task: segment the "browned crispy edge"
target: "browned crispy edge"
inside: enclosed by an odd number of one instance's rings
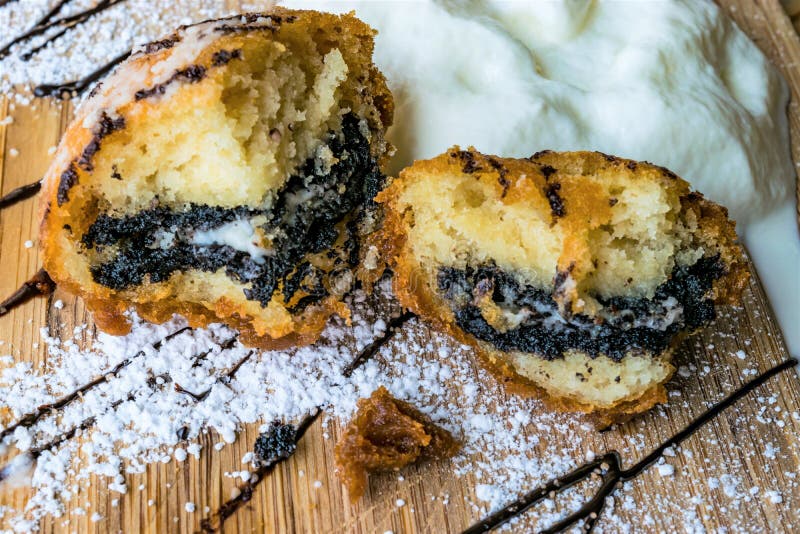
[[[480,362],[510,393],[541,399],[551,410],[585,413],[598,428],[623,422],[667,400],[664,383],[653,386],[637,397],[625,399],[610,407],[604,408],[553,395],[517,372],[514,367],[497,355],[502,352],[490,348],[459,328],[448,305],[436,297],[436,293],[413,254],[406,246],[407,237],[403,214],[394,209],[404,186],[402,173],[376,198],[384,207],[384,222],[382,230],[375,236],[373,242],[394,272],[393,289],[401,304],[419,315],[436,329],[442,330],[460,342],[474,348]],[[584,170],[611,165],[628,174],[634,174],[641,168],[658,170],[668,181],[679,180],[687,192],[681,197],[682,209],[695,209],[702,218],[702,229],[697,237],[707,244],[714,244],[728,271],[713,284],[712,294],[715,304],[738,303],[750,277],[740,246],[736,242],[735,224],[727,218],[727,209],[703,198],[701,194],[689,191],[688,184],[668,170],[645,162],[637,162],[596,152],[540,152],[525,160],[482,155],[471,146],[468,150],[472,163],[482,168],[482,173],[498,183],[504,178],[497,169],[497,162],[506,169],[524,166],[528,175],[541,174],[541,165],[570,163]],[[460,173],[462,157],[454,157],[450,154],[466,152],[455,146],[446,153],[430,160],[416,161],[412,167],[435,176],[454,171]],[[688,334],[682,334],[674,339],[668,354],[663,355],[667,361],[671,360],[671,353]],[[674,371],[674,365],[665,382],[670,379]]]
[[[98,327],[111,334],[123,335],[129,332],[132,326],[125,312],[133,307],[141,318],[156,323],[168,320],[175,314],[184,315],[192,327],[203,327],[216,322],[223,322],[239,330],[242,343],[266,349],[277,349],[312,343],[318,339],[328,319],[335,313],[349,320],[349,310],[340,300],[332,296],[307,308],[302,314],[293,317],[292,332],[276,337],[258,334],[247,319],[237,313],[238,307],[230,301],[228,310],[220,315],[196,303],[163,301],[148,303],[135,303],[121,297],[119,293],[96,284],[85,287],[73,278],[60,259],[64,253],[57,241],[63,225],[69,222],[66,208],[57,207],[56,198],[61,175],[66,169],[62,162],[70,163],[80,156],[94,136],[92,130],[81,125],[83,117],[80,109],[63,136],[53,164],[45,175],[40,203],[40,242],[43,248],[45,269],[60,287],[82,298],[91,312]],[[352,14],[336,15],[307,10],[292,10],[276,6],[263,14],[284,17],[306,17],[321,28],[340,26],[344,31],[356,36],[371,47],[375,31]],[[392,124],[394,109],[394,102],[383,75],[370,59],[367,79],[363,81],[370,89],[371,95],[379,112],[384,131]],[[135,55],[120,67],[120,72],[132,64],[153,65],[171,52],[168,48],[154,53]],[[360,275],[369,286],[377,274],[362,271]],[[203,51],[201,62],[209,63],[215,49]],[[381,155],[380,163],[383,167],[388,160],[390,150]],[[151,85],[149,77],[145,82],[146,88]],[[78,169],[79,174],[84,174],[83,169]]]
[[[344,429],[334,448],[334,456],[337,473],[350,494],[351,503],[355,504],[363,495],[369,474],[390,470],[397,470],[424,460],[437,460],[453,457],[461,448],[461,444],[452,434],[435,423],[411,403],[394,398],[385,386],[380,386],[369,396],[358,400],[356,413]],[[395,426],[407,422],[406,429],[410,426],[416,427],[417,432],[430,437],[430,443],[420,446],[419,454],[412,458],[408,451],[403,451],[408,457],[401,460],[377,456],[370,457],[372,465],[365,465],[363,453],[370,451],[379,455],[382,448],[394,449],[395,445],[377,443],[369,439],[369,425],[378,425]],[[376,411],[380,411],[382,415],[391,415],[396,416],[388,419],[379,419]],[[389,414],[386,405],[395,407],[396,413]],[[383,465],[375,466],[374,461],[383,460]]]

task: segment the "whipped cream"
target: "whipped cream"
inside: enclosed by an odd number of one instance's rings
[[[711,2],[684,1],[618,2],[581,1],[539,2],[436,0],[407,2],[291,1],[286,5],[342,12],[350,10],[378,30],[375,61],[385,74],[396,101],[396,119],[388,137],[399,149],[390,169],[395,172],[419,158],[432,157],[457,144],[504,156],[526,157],[539,150],[597,150],[622,157],[651,161],[675,171],[708,197],[728,207],[735,220],[747,222],[790,194],[795,176],[791,160],[786,111],[788,90],[780,75],[744,33]]]
[[[749,245],[792,351],[800,351],[800,331],[796,327],[800,312],[800,250],[796,222],[791,215],[781,216],[782,225],[770,211],[793,200],[795,173],[791,158],[787,117],[788,89],[783,79],[750,39],[712,3],[692,0],[633,2],[568,0],[535,2],[459,0],[372,1],[313,1],[291,0],[280,3],[294,7],[340,12],[351,11],[378,30],[374,59],[386,76],[396,104],[395,123],[387,136],[398,149],[389,171],[394,174],[417,159],[433,157],[456,144],[503,156],[526,157],[539,150],[594,150],[638,160],[646,160],[670,168],[711,199],[727,207]]]

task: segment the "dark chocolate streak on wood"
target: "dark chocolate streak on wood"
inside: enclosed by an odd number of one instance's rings
[[[628,469],[621,469],[621,457],[617,451],[611,451],[591,462],[585,464],[560,478],[555,479],[515,501],[465,530],[462,534],[476,534],[497,528],[530,508],[552,494],[558,494],[597,473],[601,476],[602,484],[592,499],[576,511],[549,527],[538,531],[544,534],[562,532],[584,519],[584,529],[590,531],[601,514],[607,497],[614,493],[620,483],[636,478],[657,461],[669,447],[678,445],[693,435],[704,426],[755,389],[783,371],[795,368],[800,362],[793,357],[773,367],[739,388],[689,423],[685,428],[661,444],[641,460]]]
[[[350,364],[345,367],[342,372],[343,376],[349,378],[356,369],[373,357],[382,346],[407,322],[417,316],[411,312],[407,311],[399,316],[390,320],[383,335],[372,342],[363,349]]]
[[[259,466],[244,485],[239,488],[240,493],[235,497],[230,499],[224,503],[208,518],[201,520],[201,532],[207,533],[216,532],[221,529],[225,520],[234,514],[240,507],[251,499],[257,485],[263,478],[272,473],[277,465],[291,457],[291,456],[277,458],[271,462]],[[324,412],[318,407],[314,412],[305,416],[299,423],[295,432],[294,443],[299,443],[308,429],[319,417]]]
[[[43,182],[40,180],[29,184],[18,187],[0,198],[0,210],[15,204],[23,200],[30,198],[39,192]]]
[[[33,58],[33,56],[37,54],[48,46],[52,42],[58,39],[65,34],[72,28],[66,27],[55,33],[47,40],[23,53],[20,56],[21,59],[26,62]]]
[[[86,90],[91,84],[101,79],[107,74],[116,66],[130,56],[131,51],[127,51],[113,59],[108,63],[84,77],[77,80],[70,81],[59,84],[43,84],[36,86],[33,90],[34,95],[38,97],[53,96],[62,96],[66,94],[68,97],[73,94],[80,94]]]
[[[233,367],[221,376],[216,379],[215,383],[219,383],[224,384],[229,382],[238,371],[249,359],[256,351],[249,351],[246,355],[239,360]],[[195,393],[188,390],[176,383],[174,387],[176,392],[188,395],[198,402],[202,401],[209,395],[213,388],[213,385],[200,393]],[[222,350],[226,350],[232,348],[239,336],[234,336],[221,345]]]
[[[48,295],[53,292],[55,288],[55,284],[44,269],[40,269],[32,278],[27,281],[10,296],[0,304],[0,317],[5,315],[15,308],[21,305],[36,296],[44,295]],[[4,436],[0,433],[0,439]]]
[[[44,404],[40,406],[34,411],[24,415],[17,422],[6,428],[0,431],[0,440],[14,432],[17,428],[22,427],[26,428],[31,426],[37,422],[49,412],[60,409],[79,398],[87,391],[100,384],[107,382],[110,378],[132,362],[134,359],[144,355],[144,351],[142,350],[132,356],[124,359],[112,368],[93,380],[83,385],[72,392],[62,397],[51,403]],[[186,331],[192,329],[189,327],[183,327],[153,344],[152,347],[157,350],[166,342]]]
[[[239,488],[240,492],[237,496],[225,502],[210,517],[202,519],[201,524],[202,533],[215,532],[222,528],[224,521],[236,512],[242,505],[250,500],[257,485],[263,478],[271,473],[278,464],[290,458],[292,454],[288,456],[279,458],[269,463],[260,465],[249,480]],[[365,347],[342,371],[343,376],[350,377],[355,370],[375,355],[380,348],[399,331],[404,324],[415,317],[413,313],[407,311],[400,315],[390,320],[384,334]],[[322,413],[322,407],[318,407],[315,412],[306,416],[299,424],[295,433],[294,444],[299,443],[306,431]],[[235,369],[239,367],[242,361]],[[208,391],[203,393],[207,395]]]
[[[93,415],[85,419],[80,423],[61,433],[46,443],[31,448],[24,454],[27,455],[30,462],[35,462],[42,453],[53,449],[76,436],[81,431],[91,428],[97,422],[97,416]],[[112,402],[106,409],[108,411],[114,410],[124,402],[129,402],[134,400],[135,396],[135,392],[131,392],[125,397]],[[166,384],[172,382],[172,378],[167,372],[156,377],[151,377],[148,382],[154,390],[156,383],[155,378],[162,378]],[[193,366],[195,366],[209,355],[213,350],[211,348],[193,356]],[[14,466],[10,464],[0,468],[0,482],[13,472]],[[226,350],[232,347],[237,340],[238,336],[234,336],[220,344],[221,350]],[[183,330],[172,334],[176,335]],[[179,439],[185,440],[188,436]],[[180,387],[175,384],[176,388]]]
[[[7,57],[10,53],[13,46],[43,34],[52,28],[62,27],[65,29],[49,37],[44,44],[50,43],[64,34],[67,30],[75,27],[89,20],[95,15],[104,11],[109,8],[125,1],[126,0],[102,0],[92,7],[83,11],[55,19],[58,14],[65,5],[69,4],[73,0],[61,0],[28,31],[16,37],[6,44],[0,51],[0,59]],[[29,52],[28,58],[23,53],[23,59],[27,59],[37,51],[44,47],[40,46],[33,51]]]

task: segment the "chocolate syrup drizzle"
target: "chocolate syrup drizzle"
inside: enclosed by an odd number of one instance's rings
[[[112,368],[96,378],[78,388],[72,392],[62,397],[51,403],[42,404],[34,411],[24,415],[15,423],[8,427],[0,431],[0,441],[7,436],[13,433],[17,428],[22,427],[27,428],[37,423],[41,418],[50,413],[61,409],[77,399],[82,397],[84,393],[98,385],[105,383],[111,378],[137,358],[144,355],[146,351],[142,350],[131,356],[124,359]],[[152,345],[153,349],[157,350],[165,343],[182,333],[192,329],[189,327],[183,327],[158,341]]]
[[[101,0],[91,8],[69,15],[58,17],[64,7],[74,0],[61,0],[27,31],[16,37],[0,48],[0,60],[10,55],[14,46],[26,42],[51,30],[58,29],[47,37],[43,42],[25,51],[19,53],[22,60],[27,61],[42,50],[71,30],[89,20],[94,16],[126,0]],[[129,57],[132,51],[127,51],[113,59],[104,65],[82,78],[57,84],[42,84],[33,88],[34,96],[41,97],[47,96],[68,97],[82,93],[90,86],[103,77],[117,65]],[[12,2],[17,0],[0,0],[0,8]]]
[[[243,505],[251,499],[258,483],[273,471],[277,465],[288,459],[293,455],[294,449],[292,451],[259,465],[246,483],[239,487],[240,493],[235,497],[228,500],[209,516],[201,521],[201,531],[205,533],[216,532],[221,529],[225,520],[231,516]],[[377,353],[379,349],[397,333],[405,323],[416,316],[410,312],[405,312],[399,316],[390,320],[383,335],[376,339],[364,348],[348,365],[343,368],[342,375],[349,378],[356,369],[365,363]],[[317,407],[315,411],[307,415],[300,421],[295,429],[293,441],[295,446],[299,443],[308,429],[319,417],[323,411],[322,407]]]
[[[97,422],[97,416],[90,416],[78,424],[63,432],[48,442],[29,449],[26,453],[29,464],[34,463],[43,452],[52,450],[75,436],[79,433],[92,427]],[[172,378],[167,372],[148,379],[148,383],[153,389],[159,383],[157,379],[162,379],[164,383],[172,382]],[[124,402],[132,402],[135,398],[135,393],[131,392],[126,397],[113,402],[108,406],[107,411],[114,410]],[[0,469],[0,483],[14,472],[14,464],[8,464]],[[192,356],[194,367],[213,352],[212,348]],[[219,344],[220,350],[225,350],[233,348],[239,336],[234,336]],[[171,334],[171,336],[178,335],[183,329]],[[158,343],[162,343],[168,339],[165,338]],[[187,433],[189,427],[184,427]],[[89,384],[83,387],[88,389]]]
[[[15,45],[28,41],[54,28],[62,28],[52,35],[41,45],[28,52],[21,55],[23,60],[27,60],[48,44],[56,40],[69,30],[89,20],[95,15],[104,11],[109,8],[125,1],[126,0],[101,0],[92,7],[74,14],[56,18],[63,8],[74,0],[61,0],[49,11],[29,30],[11,40],[0,51],[0,59],[7,57]]]
[[[638,477],[661,457],[666,449],[678,445],[693,435],[705,425],[752,391],[779,373],[797,366],[799,362],[796,358],[790,358],[763,373],[745,384],[691,422],[682,430],[664,442],[638,462],[628,469],[623,469],[621,457],[617,451],[612,451],[581,466],[561,477],[553,480],[513,502],[463,531],[463,534],[476,534],[497,528],[553,494],[559,494],[578,483],[586,480],[595,475],[599,475],[602,482],[600,487],[591,499],[576,511],[549,527],[538,531],[543,534],[561,532],[583,520],[584,531],[591,531],[601,514],[607,497],[613,494],[622,483]]]
[[[144,350],[125,359],[104,374],[53,402],[39,406],[37,410],[23,416],[15,423],[0,432],[0,441],[20,427],[27,428],[35,424],[45,415],[61,409],[70,403],[82,397],[85,392],[113,377],[136,358],[144,354]],[[220,509],[202,523],[204,531],[213,531],[219,526],[243,504],[250,499],[258,481],[273,471],[276,465],[287,458],[280,458],[259,466],[250,481],[242,488],[240,494],[222,505]],[[403,324],[415,316],[407,312],[390,321],[384,334],[364,348],[343,370],[343,375],[348,378],[360,366],[371,358],[399,329]],[[90,416],[77,425],[63,432],[48,442],[29,449],[25,454],[29,465],[33,464],[43,452],[53,449],[93,426],[97,420],[97,416]],[[301,420],[294,432],[295,444],[300,441],[307,430],[322,413],[322,408],[318,408]],[[256,351],[250,351],[223,375],[217,379],[217,383],[227,383]],[[210,392],[210,388],[197,395],[175,383],[175,389],[190,396],[198,402],[204,400]],[[166,336],[152,345],[156,351],[166,342],[192,328],[184,327]],[[15,464],[8,464],[0,469],[0,482],[12,475],[15,469]],[[135,394],[131,393],[126,397],[112,402],[108,409],[113,410],[124,402],[133,400]],[[237,335],[219,344],[221,350],[229,349],[237,342]],[[194,365],[209,355],[213,349],[209,349],[194,356]],[[171,377],[166,373],[159,376],[166,382],[171,382]],[[147,383],[157,384],[156,376]]]
[[[342,373],[344,377],[349,378],[356,369],[373,357],[382,346],[410,320],[417,316],[411,312],[405,310],[401,315],[390,320],[384,334],[369,344],[343,369]]]
[[[33,447],[24,453],[28,460],[28,465],[32,464],[46,451],[51,450],[76,436],[78,433],[91,427],[96,423],[97,417],[91,416],[83,421],[79,424],[60,434],[50,441],[39,446]],[[15,463],[10,463],[0,469],[0,483],[14,474]],[[109,406],[109,410],[113,410],[125,401],[132,401],[135,396],[131,393],[126,398],[115,401]]]
[[[249,351],[245,356],[240,359],[237,363],[221,376],[216,379],[215,384],[225,384],[229,383],[241,367],[254,355],[256,351]],[[174,387],[175,387],[176,392],[188,395],[196,401],[201,402],[211,393],[213,386],[210,387],[200,393],[195,393],[188,390],[176,383]],[[231,346],[235,341],[235,337],[232,341]]]
[[[118,56],[105,65],[101,67],[84,77],[77,80],[70,81],[59,84],[42,84],[34,87],[33,92],[35,96],[39,97],[52,96],[61,97],[81,94],[90,86],[102,78],[117,65],[129,57],[132,51],[128,51]]]
[[[19,187],[13,190],[0,198],[0,210],[4,209],[33,196],[39,192],[42,186],[42,181],[41,180]]]
[[[614,493],[621,483],[638,477],[660,458],[666,449],[683,442],[729,407],[774,376],[797,365],[799,360],[791,358],[753,379],[705,412],[630,468],[622,470],[620,453],[612,451],[527,494],[465,530],[463,534],[472,534],[489,531],[502,525],[531,508],[553,493],[558,494],[596,474],[601,477],[602,483],[593,497],[575,512],[540,532],[545,533],[560,532],[583,520],[585,530],[591,531],[602,512],[606,498]],[[40,44],[20,54],[25,62],[70,30],[125,0],[101,0],[93,7],[68,16],[55,18],[72,0],[61,0],[28,31],[13,39],[0,49],[0,60],[8,56],[15,45],[28,41],[54,28],[61,28]],[[106,381],[144,352],[140,352],[122,361],[108,372],[55,401],[41,406],[0,432],[0,441],[19,427],[31,427],[47,414],[60,409],[82,396],[86,391]],[[201,524],[203,532],[214,532],[245,503],[250,500],[258,482],[273,471],[285,458],[279,458],[272,462],[260,465],[237,497],[229,500]],[[82,78],[57,84],[41,84],[32,89],[36,97],[52,96],[61,97],[81,94],[131,55],[128,50]],[[56,285],[42,268],[0,305],[0,317],[35,296],[50,294]],[[342,372],[348,378],[361,365],[370,359],[414,314],[406,312],[390,321],[385,334],[368,345]],[[96,417],[92,416],[46,443],[29,450],[26,454],[33,460],[94,425]],[[33,196],[41,189],[41,180],[18,188],[0,198],[0,210]],[[298,423],[295,433],[295,444],[300,441],[308,429],[321,415],[322,409],[318,408]],[[254,352],[250,352],[219,379],[221,383],[228,382]],[[211,388],[196,395],[175,383],[176,390],[190,396],[199,402],[206,398]],[[152,345],[157,350],[165,342],[190,328],[184,327]],[[124,401],[133,399],[129,396],[111,403],[110,409],[114,409]],[[0,470],[0,482],[10,473],[7,467]],[[0,0],[1,8],[18,0]],[[235,338],[223,343],[223,349],[235,342]],[[209,354],[210,350],[196,356],[201,359]]]
[[[23,304],[35,296],[51,294],[55,289],[55,284],[44,269],[40,269],[32,278],[27,281],[10,296],[0,303],[0,317],[5,315],[15,308]],[[0,440],[4,435],[0,433]]]
[[[211,533],[220,530],[225,520],[234,514],[241,506],[250,501],[258,483],[264,478],[273,472],[276,467],[292,455],[278,457],[269,462],[263,463],[252,473],[250,479],[239,488],[239,494],[224,503],[209,517],[201,520],[201,533]],[[295,429],[293,441],[295,445],[302,439],[309,428],[319,417],[324,412],[318,407],[315,411],[307,415],[300,421]]]
[[[15,308],[21,305],[36,296],[43,295],[47,295],[53,292],[55,288],[55,284],[44,269],[40,269],[32,278],[27,281],[10,296],[0,304],[0,317],[5,315]],[[4,209],[33,196],[41,189],[42,180],[22,186],[13,190],[0,198],[0,210]]]

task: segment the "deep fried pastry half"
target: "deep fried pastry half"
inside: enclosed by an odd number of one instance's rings
[[[539,394],[559,409],[592,413],[600,424],[622,420],[665,400],[664,384],[673,373],[672,353],[682,336],[703,327],[715,317],[715,306],[738,301],[749,276],[727,211],[690,190],[688,183],[664,168],[594,152],[540,152],[527,159],[500,158],[457,147],[433,159],[419,162],[404,170],[378,198],[385,208],[386,222],[379,244],[395,274],[394,289],[401,303],[437,327],[476,347],[484,363],[515,392]]]
[[[170,36],[141,47],[91,94],[66,132],[44,182],[41,235],[47,272],[62,286],[84,298],[98,325],[111,333],[124,333],[130,328],[124,312],[132,306],[143,318],[158,322],[182,313],[194,327],[221,321],[240,329],[244,342],[270,347],[314,341],[331,313],[348,314],[341,297],[359,276],[366,276],[360,241],[374,224],[373,196],[383,184],[382,166],[390,149],[383,136],[392,119],[393,103],[383,77],[372,61],[374,31],[354,16],[275,8],[268,12],[242,15],[180,28]]]

